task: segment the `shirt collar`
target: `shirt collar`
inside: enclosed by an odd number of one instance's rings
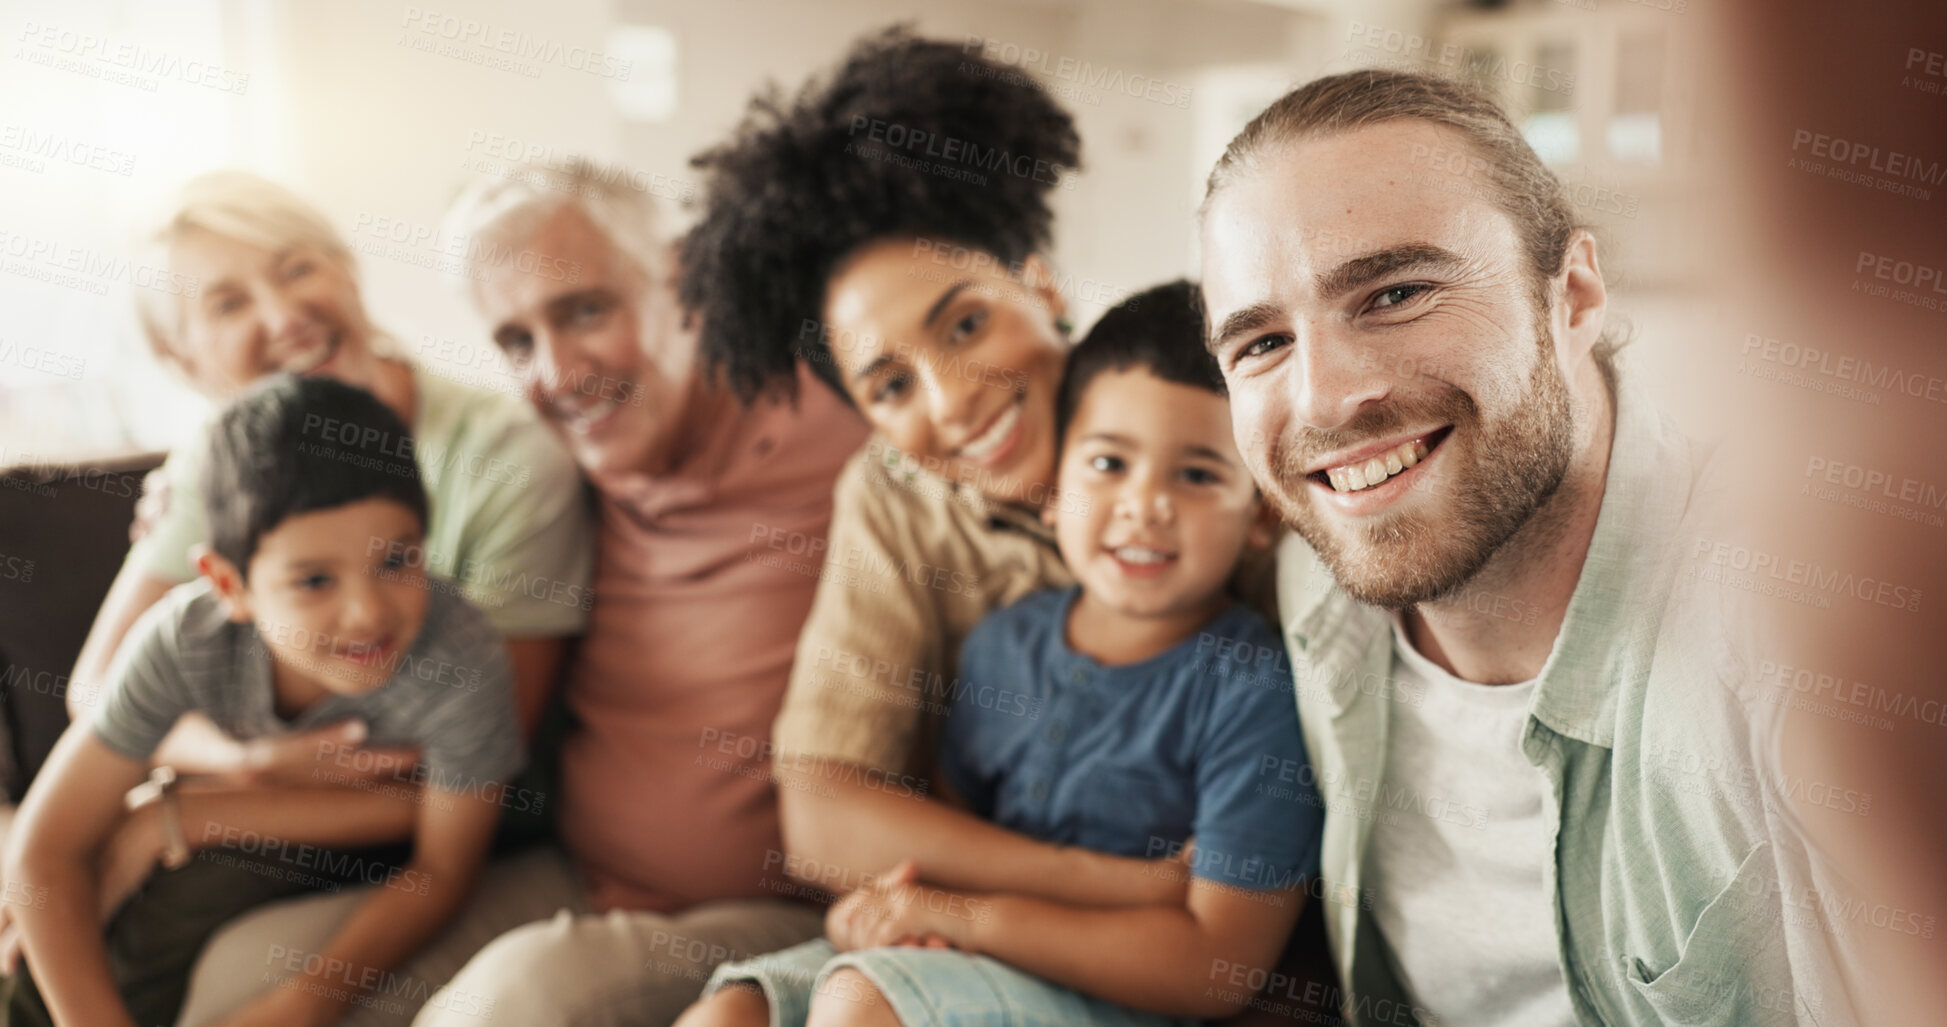
[[[927,468],[921,460],[894,447],[876,432],[867,445],[874,453],[873,458],[887,478],[896,483],[911,485],[924,481],[926,491],[944,495],[948,503],[966,508],[978,521],[991,527],[1016,530],[1051,546],[1055,543],[1054,529],[1041,521],[1039,508],[1030,503],[996,500],[970,484],[954,481]]]
[[[1605,748],[1612,745],[1616,713],[1614,697],[1618,683],[1647,676],[1675,576],[1679,526],[1687,513],[1700,461],[1692,445],[1637,383],[1618,374],[1616,423],[1602,502],[1588,552],[1561,629],[1539,679],[1533,715],[1556,732]]]
[[[659,475],[631,469],[602,475],[581,471],[606,499],[640,520],[652,520],[674,510],[705,506],[719,498],[728,481],[760,459],[789,434],[799,416],[798,402],[781,396],[766,395],[746,407],[728,390],[707,386],[691,394],[680,422],[666,427],[683,442],[674,465]],[[801,394],[806,387],[830,388],[820,383],[807,386],[810,373],[801,369],[798,385]]]

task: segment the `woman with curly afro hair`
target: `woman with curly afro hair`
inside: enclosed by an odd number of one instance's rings
[[[683,242],[682,301],[699,319],[700,346],[716,372],[744,397],[793,389],[800,360],[863,413],[875,434],[838,477],[830,536],[798,547],[825,559],[773,740],[788,874],[838,894],[887,883],[889,868],[906,865],[928,884],[961,892],[1006,893],[1094,909],[1184,904],[1186,859],[1137,859],[1048,843],[1001,828],[969,812],[932,779],[939,719],[966,687],[954,676],[962,640],[985,615],[1034,591],[1075,583],[1056,550],[1052,520],[1083,501],[1056,490],[1056,399],[1069,342],[1063,302],[1045,254],[1052,240],[1051,192],[1070,183],[1080,155],[1073,120],[1029,75],[983,58],[976,45],[928,40],[896,28],[859,41],[831,75],[811,81],[793,97],[760,96],[729,140],[693,159],[705,176],[702,218]],[[687,1014],[683,1024],[795,1022],[806,1010],[768,985],[724,988]],[[890,1013],[883,997],[846,969],[820,991],[858,990],[839,1011]],[[790,971],[810,982],[822,958]]]

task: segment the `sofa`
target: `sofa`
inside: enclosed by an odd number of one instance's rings
[[[68,721],[64,703],[69,675],[99,606],[120,567],[129,545],[129,528],[146,473],[161,464],[163,453],[148,453],[104,463],[16,468],[0,472],[0,768],[9,798],[17,803]]]

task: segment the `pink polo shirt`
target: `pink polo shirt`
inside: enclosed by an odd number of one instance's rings
[[[829,524],[834,479],[868,432],[862,418],[802,368],[797,406],[768,401],[749,411],[721,401],[696,414],[714,422],[701,432],[702,445],[668,475],[619,485],[604,492],[593,618],[566,685],[566,701],[580,722],[563,743],[560,832],[589,885],[591,908],[671,911],[709,900],[776,895],[785,882],[774,785],[769,781],[771,728],[788,681],[798,635],[811,606]]]

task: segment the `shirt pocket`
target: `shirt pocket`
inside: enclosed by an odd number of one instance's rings
[[[1758,844],[1744,859],[1729,884],[1705,906],[1685,941],[1677,962],[1659,973],[1635,955],[1622,958],[1629,988],[1652,1008],[1659,1023],[1698,1027],[1753,1024],[1794,1023],[1788,965],[1783,942],[1782,905],[1773,881],[1777,869],[1770,841]]]

